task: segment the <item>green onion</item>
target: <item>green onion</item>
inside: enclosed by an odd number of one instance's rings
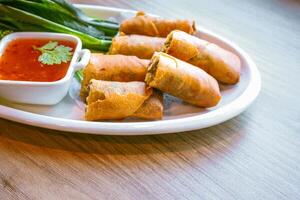
[[[99,51],[108,51],[112,37],[116,35],[119,30],[119,26],[118,23],[105,20],[92,18],[86,15],[79,9],[63,0],[0,0],[0,28],[4,29],[4,26],[7,30],[20,31],[31,31],[54,32],[72,34],[79,37],[82,41],[84,47]]]
[[[82,41],[84,47],[96,50],[102,51],[106,51],[110,48],[111,40],[99,39],[89,35],[54,22],[22,10],[0,4],[0,23],[8,24],[18,31],[44,31],[66,33],[74,35],[79,37]]]
[[[83,80],[83,69],[79,69],[81,70],[77,70],[75,73],[75,76],[77,80],[81,83]]]
[[[59,5],[51,1],[47,0],[38,0],[40,1],[34,0],[35,1],[29,0],[0,0],[0,3],[4,4],[8,6],[16,8],[44,18],[51,21],[68,27],[81,32],[86,33],[94,37],[101,39],[105,38],[106,32],[106,27],[101,28],[95,27],[79,19],[74,15],[67,10],[63,8]],[[117,25],[117,29],[113,36],[117,33],[118,29]]]

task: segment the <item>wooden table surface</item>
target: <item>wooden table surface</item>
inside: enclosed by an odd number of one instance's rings
[[[300,29],[300,2],[291,0],[253,0],[249,1],[219,0],[170,1],[148,0],[131,1],[99,0],[88,1],[76,0],[71,2],[95,4],[142,10],[167,17],[194,18],[198,25],[213,30],[238,44],[250,54],[257,64],[262,75],[262,91],[253,105],[241,115],[220,125],[205,129],[183,133],[149,136],[120,137],[114,136],[99,136],[61,132],[28,126],[0,119],[0,199],[142,199],[300,199]]]

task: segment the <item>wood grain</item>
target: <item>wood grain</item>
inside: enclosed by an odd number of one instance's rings
[[[99,136],[60,132],[28,126],[0,119],[0,199],[147,199],[300,199],[300,85],[299,81],[300,67],[300,2],[291,0],[239,1],[230,0],[190,1],[152,1],[142,0],[136,1],[72,0],[76,3],[86,3],[142,10],[167,17],[194,18],[198,25],[214,31],[237,43],[249,53],[256,62],[262,74],[262,91],[255,103],[241,115],[223,124],[202,130],[182,133],[153,136],[124,137],[108,136]]]

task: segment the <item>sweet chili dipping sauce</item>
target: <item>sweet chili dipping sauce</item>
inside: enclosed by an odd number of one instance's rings
[[[61,64],[46,65],[38,61],[39,56],[42,55],[40,51],[34,49],[33,46],[40,47],[46,44],[50,41],[57,41],[59,45],[63,45],[72,48],[73,53],[76,43],[70,41],[47,39],[37,39],[19,38],[11,41],[6,47],[2,55],[0,55],[0,80],[5,80],[28,81],[47,82],[51,82],[59,80],[63,78],[66,74],[70,65],[70,61],[66,63],[62,62]]]

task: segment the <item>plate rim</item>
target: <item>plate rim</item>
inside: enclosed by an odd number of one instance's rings
[[[0,105],[0,118],[38,127],[52,129],[62,131],[83,133],[103,135],[148,135],[168,133],[188,131],[205,128],[224,122],[238,115],[251,105],[257,97],[261,89],[261,75],[256,65],[252,59],[244,50],[234,43],[225,38],[202,27],[196,27],[198,31],[212,36],[222,41],[239,53],[245,60],[248,65],[250,76],[250,81],[243,93],[229,103],[213,111],[200,115],[191,116],[177,119],[170,119],[145,122],[89,122],[81,120],[69,119],[55,117],[28,112],[2,105]],[[79,8],[94,9],[119,12],[129,12],[133,13],[137,11],[118,8],[100,6],[96,5],[76,4]]]

